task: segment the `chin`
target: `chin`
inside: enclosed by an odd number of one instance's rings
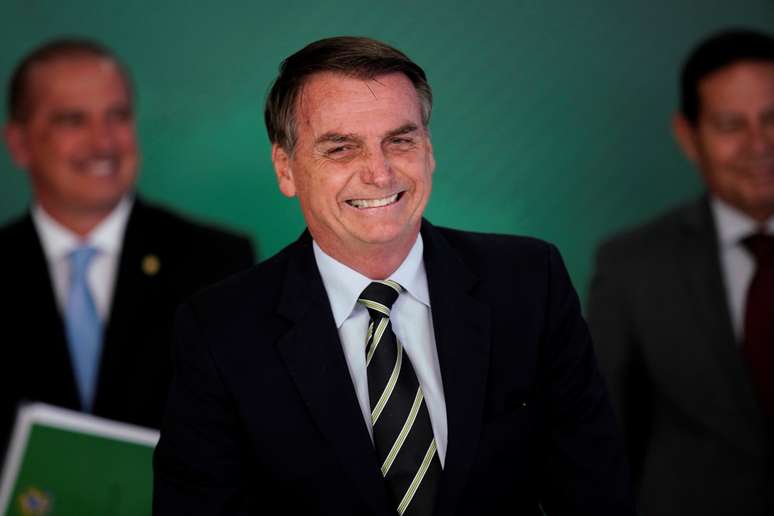
[[[89,207],[90,211],[99,212],[103,212],[110,211],[118,205],[124,194],[106,197],[92,198],[86,200],[81,204],[85,207]]]
[[[400,244],[405,240],[416,236],[415,232],[405,227],[397,228],[373,232],[373,231],[362,235],[362,241],[371,244],[379,245],[382,244]]]

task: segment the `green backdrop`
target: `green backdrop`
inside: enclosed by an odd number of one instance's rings
[[[427,214],[433,223],[473,230],[534,235],[558,244],[582,297],[587,289],[594,247],[602,237],[651,217],[666,207],[700,192],[700,183],[672,141],[668,122],[676,104],[676,81],[682,58],[701,37],[724,26],[745,26],[774,31],[774,3],[770,0],[570,1],[432,2],[395,0],[387,2],[289,0],[273,3],[256,1],[207,3],[192,1],[151,2],[4,0],[0,25],[0,80],[5,84],[17,59],[35,45],[57,35],[83,35],[99,39],[118,52],[133,71],[139,98],[138,124],[144,159],[138,189],[148,198],[171,205],[183,212],[252,234],[264,259],[294,239],[304,227],[296,201],[282,197],[275,184],[262,117],[262,101],[281,59],[314,39],[341,34],[367,35],[395,44],[426,69],[435,94],[432,131],[437,163],[434,188]],[[0,153],[0,224],[24,210],[30,198],[24,174],[13,167],[4,149]]]

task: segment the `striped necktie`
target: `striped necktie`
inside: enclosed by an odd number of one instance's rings
[[[92,260],[98,252],[96,248],[88,246],[81,246],[69,254],[70,270],[70,281],[65,312],[65,325],[71,360],[77,382],[82,409],[85,413],[92,411],[96,386],[99,361],[101,352],[102,326],[88,283],[88,270]]]
[[[391,280],[372,282],[363,292],[358,301],[368,309],[370,318],[366,343],[366,363],[374,443],[381,465],[381,471],[391,493],[398,514],[408,516],[431,515],[441,474],[441,467],[427,407],[422,390],[410,361],[393,331],[390,321],[390,309],[402,290],[399,284]]]

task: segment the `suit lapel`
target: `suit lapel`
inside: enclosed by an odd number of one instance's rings
[[[25,314],[35,314],[30,327],[34,329],[32,334],[37,337],[30,339],[29,345],[36,348],[36,352],[30,352],[29,356],[39,359],[52,366],[42,373],[40,380],[51,388],[46,390],[46,399],[70,408],[79,409],[80,405],[75,378],[72,371],[71,360],[64,328],[64,323],[57,304],[52,281],[42,246],[31,217],[27,214],[22,221],[21,241],[9,248],[23,249],[25,259],[19,264],[20,270],[28,269],[27,273],[19,272],[18,277],[23,279],[24,285],[20,290],[29,302],[29,306],[23,310]]]
[[[162,295],[158,290],[160,286],[158,277],[144,273],[142,267],[142,261],[147,252],[148,232],[152,232],[154,228],[145,222],[145,207],[139,199],[135,199],[126,227],[117,269],[109,317],[106,322],[100,362],[99,377],[94,407],[97,414],[114,406],[113,396],[126,384],[126,378],[134,374],[134,364],[128,363],[124,355],[128,345],[133,347],[132,356],[137,356],[137,346],[149,345],[145,342],[131,342],[133,336],[137,335],[136,325],[149,324],[148,318],[153,316],[153,308]]]
[[[681,277],[685,278],[690,300],[700,328],[706,328],[704,341],[685,344],[700,346],[694,352],[694,360],[698,362],[705,361],[704,367],[721,373],[710,376],[717,379],[712,403],[716,409],[707,413],[721,413],[726,410],[720,407],[727,407],[733,412],[741,412],[744,419],[729,417],[725,418],[713,417],[716,426],[738,445],[756,454],[765,444],[765,436],[754,428],[762,428],[762,420],[755,401],[756,397],[747,372],[737,347],[730,316],[720,263],[715,224],[708,201],[705,197],[685,221],[684,229],[683,248],[675,253],[680,259]]]
[[[381,475],[378,460],[364,423],[340,343],[328,300],[313,255],[311,239],[306,233],[295,245],[294,254],[290,259],[278,313],[295,323],[291,329],[277,344],[277,348],[304,401],[321,432],[329,442],[360,493],[376,514],[389,515],[391,502]]]
[[[425,246],[424,257],[430,294],[434,328],[443,384],[447,415],[448,440],[441,486],[435,514],[453,514],[463,490],[476,455],[481,429],[490,351],[490,313],[488,307],[469,295],[477,279],[461,260],[456,252],[431,224],[424,220],[422,228],[423,241]]]

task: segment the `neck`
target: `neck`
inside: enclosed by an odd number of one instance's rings
[[[53,209],[39,198],[38,200],[39,204],[47,214],[59,224],[80,237],[85,237],[110,214],[111,210],[93,210],[95,211],[81,210]]]
[[[759,224],[762,225],[766,224],[774,215],[774,209],[769,209],[768,207],[759,209],[746,209],[735,205],[735,209],[739,211]]]
[[[417,238],[418,233],[397,247],[395,244],[377,244],[365,245],[356,252],[336,246],[332,246],[327,243],[315,239],[317,243],[324,252],[333,258],[372,280],[381,280],[386,279],[399,268],[408,255]]]
[[[764,225],[774,217],[774,203],[767,204],[763,203],[755,205],[751,205],[751,203],[741,203],[736,199],[721,195],[716,192],[711,194],[713,199],[720,202],[720,204],[729,209],[750,219],[760,225]]]
[[[748,213],[748,215],[758,223],[761,224],[766,224],[774,215],[774,211],[768,210],[758,212]]]

